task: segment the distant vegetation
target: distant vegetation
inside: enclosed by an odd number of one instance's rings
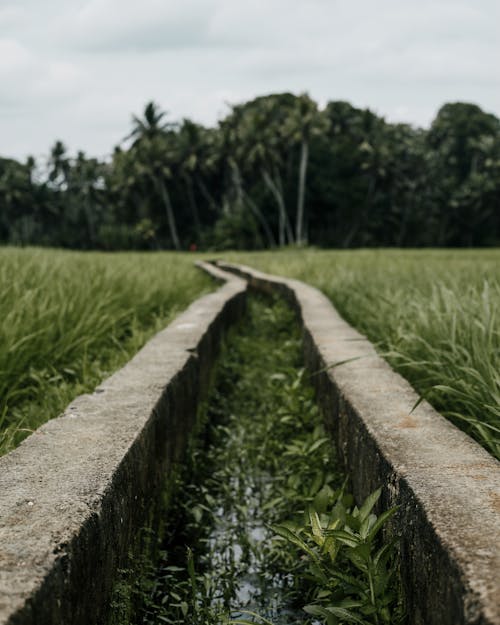
[[[0,455],[10,449],[45,421],[58,415],[76,395],[93,389],[100,381],[126,362],[154,332],[164,327],[171,318],[202,292],[213,288],[210,279],[195,268],[187,255],[128,254],[106,255],[58,251],[0,249]]]
[[[231,255],[232,258],[270,272],[299,278],[321,289],[335,304],[343,316],[375,343],[394,368],[410,381],[416,389],[441,412],[477,440],[500,460],[500,251],[390,251],[294,251],[271,254]]]
[[[60,140],[53,145],[46,163],[0,159],[0,242],[18,245],[34,244],[85,249],[252,249],[273,248],[294,243],[345,248],[367,246],[491,246],[500,244],[500,120],[467,103],[444,104],[428,131],[401,124],[392,124],[368,110],[357,109],[346,102],[329,102],[322,111],[307,95],[284,94],[265,96],[233,107],[216,128],[205,128],[186,119],[174,124],[154,102],[148,103],[141,117],[134,117],[129,135],[105,162],[81,153],[71,157]]]

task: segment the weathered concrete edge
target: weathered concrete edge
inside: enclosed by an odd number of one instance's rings
[[[137,532],[147,520],[152,501],[164,485],[169,466],[180,457],[195,419],[199,399],[204,395],[223,330],[241,315],[245,304],[246,282],[204,266],[215,278],[227,280],[224,286],[194,302],[165,329],[144,346],[128,364],[109,378],[92,394],[76,398],[62,416],[45,424],[13,451],[0,459],[0,624],[5,625],[91,625],[104,622],[117,569],[125,563],[128,550]]]
[[[447,421],[425,401],[413,412],[418,396],[408,383],[377,355],[372,345],[340,317],[328,299],[316,289],[298,281],[265,274],[246,267],[219,262],[220,267],[246,278],[252,287],[269,292],[281,292],[298,311],[304,327],[306,359],[323,408],[342,460],[351,475],[355,494],[360,500],[380,484],[384,485],[382,506],[400,505],[392,529],[401,539],[402,570],[411,624],[419,625],[500,625],[500,464],[475,442]]]

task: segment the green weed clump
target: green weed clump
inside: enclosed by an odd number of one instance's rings
[[[345,485],[333,493],[329,487],[323,488],[308,507],[303,519],[299,521],[290,521],[273,526],[274,531],[303,554],[302,575],[309,580],[310,592],[310,602],[304,606],[305,612],[321,619],[327,625],[340,625],[344,623],[357,623],[361,625],[396,625],[406,621],[397,578],[397,560],[393,542],[380,542],[378,534],[386,522],[395,512],[397,508],[392,508],[377,516],[372,511],[381,494],[381,488],[369,495],[360,507],[353,506],[353,497],[345,492]]]
[[[346,319],[375,343],[379,351],[393,367],[409,380],[419,394],[431,402],[440,412],[473,437],[493,455],[500,459],[500,251],[452,250],[422,250],[418,251],[382,250],[335,251],[294,250],[274,253],[242,254],[227,256],[233,260],[246,263],[268,272],[290,276],[310,283],[323,291]]]
[[[153,334],[164,326],[194,298],[213,287],[209,279],[193,266],[191,256],[168,254],[119,254],[79,253],[50,250],[4,248],[0,250],[0,454],[11,449],[43,422],[58,415],[76,395],[90,390],[113,371],[125,363]]]

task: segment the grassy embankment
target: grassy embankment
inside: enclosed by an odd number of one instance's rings
[[[500,459],[500,250],[385,250],[335,251],[291,250],[279,253],[223,254],[224,258],[248,264],[265,271],[297,278],[316,286],[328,296],[346,319],[374,342],[394,368],[407,378],[421,395],[425,396],[437,409],[472,436],[496,457]]]
[[[199,294],[214,285],[192,266],[194,255],[154,254],[86,254],[46,250],[1,249],[0,260],[0,454],[8,450],[42,422],[59,413],[75,395],[88,390],[121,365],[153,334]],[[402,373],[438,409],[473,436],[493,454],[500,458],[500,250],[340,251],[291,250],[283,252],[224,254],[226,258],[250,264],[266,271],[296,277],[317,286],[329,296],[345,318],[374,341],[395,369]]]
[[[49,250],[2,248],[0,252],[0,455],[10,450],[39,425],[60,413],[76,395],[89,391],[112,372],[121,366],[156,332],[199,295],[214,288],[214,283],[193,266],[193,256],[185,254],[115,254],[83,253]]]

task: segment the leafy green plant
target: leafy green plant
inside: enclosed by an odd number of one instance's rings
[[[318,492],[302,521],[296,522],[291,521],[272,526],[274,531],[303,554],[302,564],[305,569],[302,573],[312,585],[311,600],[304,608],[307,613],[320,618],[328,625],[339,625],[343,623],[359,623],[365,625],[395,624],[403,622],[404,614],[396,584],[397,560],[394,542],[382,542],[376,538],[385,523],[397,509],[392,508],[377,516],[372,511],[380,496],[380,489],[368,496],[360,508],[351,506],[353,496],[345,495],[345,485],[333,493],[327,486]]]

